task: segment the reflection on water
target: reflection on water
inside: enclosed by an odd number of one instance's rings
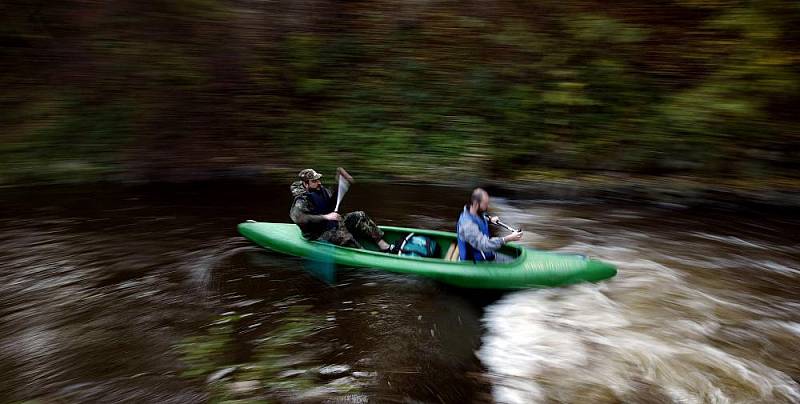
[[[800,368],[794,356],[800,349],[797,218],[569,203],[497,200],[497,211],[507,222],[524,227],[527,245],[595,255],[620,266],[619,276],[601,284],[497,294],[475,293],[442,286],[428,280],[365,269],[340,269],[330,285],[309,274],[305,260],[270,253],[251,245],[235,233],[236,224],[245,219],[285,222],[289,201],[285,184],[211,184],[207,186],[90,187],[13,190],[0,203],[0,401],[88,402],[109,401],[188,403],[230,399],[317,402],[325,400],[395,402],[800,402]],[[449,188],[359,185],[349,192],[344,208],[366,210],[381,223],[450,230],[465,196]]]
[[[235,338],[244,332],[240,327],[243,319],[250,316],[227,311],[212,323],[204,335],[186,338],[179,346],[182,353],[181,359],[187,367],[182,376],[207,383],[211,401],[240,400],[301,399],[316,399],[327,396],[355,395],[373,374],[365,372],[353,372],[353,376],[349,376],[350,365],[323,365],[314,360],[319,356],[313,351],[320,351],[320,345],[313,342],[326,327],[324,318],[309,312],[310,306],[297,304],[291,301],[276,304],[286,308],[286,315],[272,322],[270,331],[253,340],[249,361],[241,363],[233,353],[241,346]],[[259,322],[245,325],[244,330],[259,327]]]
[[[214,280],[223,306],[237,312],[236,343],[220,352],[228,362],[218,363],[203,374],[211,374],[235,366],[237,370],[222,381],[228,390],[244,381],[255,381],[258,387],[253,396],[284,400],[312,401],[336,398],[359,402],[371,399],[399,401],[412,396],[425,401],[436,400],[436,395],[455,400],[464,400],[489,392],[484,383],[464,378],[466,374],[481,374],[481,364],[473,354],[479,343],[479,308],[462,295],[440,288],[430,281],[373,271],[342,269],[337,271],[337,282],[330,286],[302,270],[306,264],[302,259],[282,256],[254,249],[231,258],[223,279]]]

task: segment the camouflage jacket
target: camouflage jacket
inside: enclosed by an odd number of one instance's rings
[[[330,227],[328,220],[324,219],[322,214],[314,214],[316,211],[313,201],[305,189],[302,181],[295,181],[290,187],[293,199],[292,205],[290,211],[290,217],[292,221],[300,227],[304,238],[309,239],[316,239]],[[331,199],[335,201],[336,193],[330,191],[327,187],[322,187],[322,191],[328,194]]]

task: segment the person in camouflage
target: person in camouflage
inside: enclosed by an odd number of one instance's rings
[[[304,169],[298,174],[299,180],[292,183],[290,188],[293,198],[290,214],[292,221],[300,227],[304,238],[311,240],[320,240],[329,242],[336,245],[358,248],[363,248],[356,238],[367,238],[372,240],[377,244],[381,251],[390,251],[392,247],[383,240],[383,231],[362,211],[351,212],[342,217],[338,213],[333,211],[336,203],[336,193],[323,186],[319,178],[323,176],[312,169]],[[337,180],[340,175],[352,179],[343,168],[337,168]]]

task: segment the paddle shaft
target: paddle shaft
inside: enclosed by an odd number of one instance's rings
[[[338,213],[340,204],[345,194],[349,188],[349,184],[347,184],[347,180],[342,178],[339,179],[339,180],[337,196],[337,202],[334,211]]]
[[[486,220],[493,224],[498,225],[510,231],[515,232],[522,231],[518,229],[516,229],[506,224],[499,220],[495,223],[492,223],[489,216],[485,215]]]

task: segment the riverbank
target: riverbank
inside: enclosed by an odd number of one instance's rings
[[[800,207],[800,179],[787,177],[741,178],[715,178],[692,176],[646,176],[622,173],[561,171],[557,170],[525,171],[507,179],[485,177],[462,172],[447,177],[434,169],[416,176],[392,176],[351,170],[360,184],[388,183],[419,186],[434,185],[465,189],[477,186],[487,187],[498,195],[521,199],[614,202],[680,207],[703,207],[725,209],[745,209],[767,207],[786,209]],[[285,165],[244,165],[233,167],[210,169],[176,169],[163,172],[160,176],[145,176],[124,172],[114,172],[93,176],[67,176],[55,179],[41,179],[26,183],[18,182],[0,184],[0,189],[88,183],[107,183],[137,185],[165,183],[170,184],[183,184],[228,181],[233,182],[292,182],[298,168]],[[323,173],[334,170],[324,167],[319,169]]]
[[[511,192],[515,197],[533,199],[585,200],[589,199],[610,202],[638,203],[680,207],[705,207],[727,209],[769,207],[790,209],[800,206],[800,180],[787,178],[767,178],[754,180],[734,179],[723,179],[675,176],[655,177],[620,175],[578,175],[572,178],[527,178],[511,181],[490,181],[491,184]]]

